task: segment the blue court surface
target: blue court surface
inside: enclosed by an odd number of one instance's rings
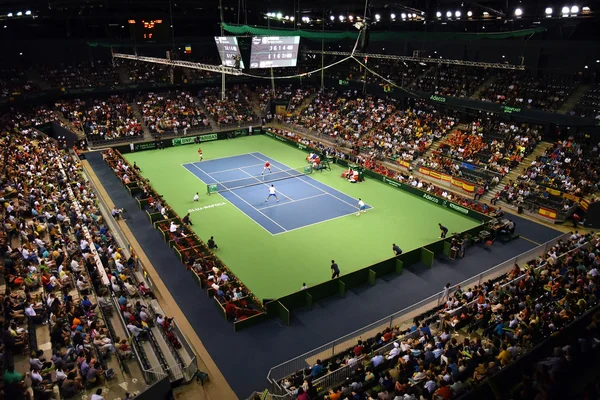
[[[314,179],[309,175],[304,175],[279,162],[260,153],[257,152],[198,162],[183,164],[186,169],[206,184],[216,184],[222,196],[271,234],[276,235],[334,219],[357,213],[358,200]],[[272,197],[265,203],[271,183],[276,189],[279,203]],[[267,160],[271,163],[271,174],[267,171],[263,180],[262,174],[264,165]],[[367,205],[367,209],[373,208]]]

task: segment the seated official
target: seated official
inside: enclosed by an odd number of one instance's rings
[[[349,170],[344,171],[341,175],[342,178],[348,179],[353,175],[353,171],[352,168],[347,169]]]
[[[507,234],[514,234],[515,230],[515,223],[511,220],[509,220],[500,231],[500,233]]]
[[[218,245],[215,243],[214,238],[215,237],[211,236],[207,243],[209,248],[209,249],[214,250],[214,249],[218,249]]]
[[[311,152],[306,158],[307,162],[311,163],[314,162],[315,158],[319,157],[318,156],[317,154]]]
[[[315,169],[320,169],[321,167],[321,161],[319,156],[317,156],[313,159],[312,166]]]

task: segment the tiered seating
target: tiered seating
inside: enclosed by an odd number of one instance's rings
[[[233,273],[220,261],[213,251],[196,236],[189,226],[190,220],[183,221],[173,212],[171,208],[140,174],[138,170],[132,167],[117,151],[107,150],[102,156],[117,176],[137,199],[142,209],[146,210],[156,227],[164,236],[166,241],[179,253],[182,262],[188,271],[192,271],[202,288],[206,289],[209,296],[213,297],[222,309],[224,317],[233,322],[243,320],[256,315],[263,314],[262,305]]]
[[[353,145],[361,135],[366,133],[372,128],[386,119],[396,108],[395,102],[377,98],[371,95],[364,95],[356,91],[351,90],[341,93],[336,91],[320,92],[313,100],[306,110],[299,115],[289,118],[286,122],[341,140]]]
[[[118,72],[111,62],[103,62],[99,60],[92,64],[86,63],[82,63],[75,65],[63,65],[56,67],[42,68],[40,71],[40,76],[44,82],[52,87],[65,88],[90,88],[116,85],[120,84],[120,80]]]
[[[138,101],[144,122],[152,134],[182,133],[186,134],[192,131],[210,128],[210,124],[207,117],[199,108],[196,104],[194,98],[189,92],[183,91],[160,93],[149,93],[141,97]]]
[[[596,140],[586,135],[578,135],[555,143],[552,147],[547,149],[543,155],[538,157],[521,175],[520,180],[537,184],[577,196],[583,196],[596,192],[600,173],[600,160],[598,147]]]
[[[129,74],[129,81],[133,83],[152,83],[169,82],[168,67],[164,65],[151,63],[133,61],[129,60],[119,60],[117,65],[125,67]]]
[[[571,114],[583,117],[592,118],[599,120],[600,118],[600,84],[593,84],[579,101],[575,107]]]
[[[310,396],[328,392],[333,398],[356,394],[361,398],[391,398],[414,399],[422,398],[451,399],[467,392],[512,363],[551,335],[559,331],[598,303],[595,287],[598,279],[597,262],[587,254],[598,249],[599,238],[591,234],[583,236],[574,233],[566,243],[559,241],[548,253],[529,262],[522,268],[517,265],[507,274],[470,288],[457,287],[446,297],[443,305],[417,316],[409,329],[387,328],[373,337],[363,340],[325,360],[317,360],[313,366],[281,380],[278,384],[293,394],[309,391]],[[336,379],[322,378],[329,374]],[[571,290],[576,285],[581,290]]]
[[[220,89],[215,87],[211,88],[205,88],[200,94],[204,106],[216,122],[219,127],[221,127],[251,123],[258,120],[251,108],[251,105],[246,94],[247,88],[238,86],[234,86],[228,89],[228,97],[224,100],[220,100]]]
[[[28,78],[27,73],[21,70],[13,69],[0,70],[0,98],[9,98],[13,96],[23,94],[40,90],[40,89],[32,80]]]
[[[370,170],[385,176],[389,178],[403,182],[423,191],[435,194],[459,205],[476,211],[485,214],[494,214],[495,208],[491,207],[486,204],[475,201],[471,198],[457,194],[447,189],[438,187],[430,183],[402,172],[388,168],[378,162],[372,155],[368,156],[364,156],[339,147],[332,147],[313,139],[309,139],[296,133],[285,130],[277,129],[269,129],[274,133],[303,144],[326,154],[331,157],[336,157],[354,163],[358,164]]]
[[[310,86],[304,86],[297,88],[290,84],[291,85],[280,86],[276,86],[275,94],[273,94],[272,86],[258,86],[253,89],[257,93],[259,100],[259,105],[264,114],[266,110],[267,105],[271,99],[281,100],[289,100],[288,112],[294,112],[295,108],[301,104],[307,98],[312,95],[317,91],[316,87]]]
[[[458,114],[451,110],[438,111],[435,107],[423,102],[418,102],[413,107],[406,110],[398,110],[394,112],[380,124],[374,126],[369,133],[361,138],[359,144],[363,149],[373,152],[376,158],[381,159],[388,158],[394,161],[399,160],[412,161],[427,150],[433,142],[445,136],[458,122]]]
[[[438,64],[426,74],[418,79],[412,82],[410,86],[412,89],[419,90],[424,92],[438,94],[443,96],[468,97],[472,95],[488,76],[485,70],[478,68],[471,68],[459,66],[443,64]]]
[[[496,81],[481,93],[481,100],[524,107],[535,108],[552,111],[557,110],[566,100],[578,82],[576,76],[558,76],[546,75],[536,76],[529,72],[517,71],[498,71]]]
[[[60,102],[56,104],[57,109],[72,123],[74,127],[83,131],[91,142],[100,142],[113,139],[124,138],[138,137],[143,134],[141,124],[135,116],[131,106],[126,99],[118,95],[113,95],[104,100],[77,100]]]

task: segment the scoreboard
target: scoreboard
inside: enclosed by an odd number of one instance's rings
[[[238,45],[237,38],[238,37],[230,36],[228,37],[215,37],[215,40],[217,47],[221,60],[222,65],[230,67],[235,67],[236,59],[237,57],[240,62],[239,68],[244,69],[244,64],[241,58],[240,50]]]
[[[165,42],[169,40],[170,25],[161,19],[148,19],[136,20],[132,19],[128,21],[131,34],[137,41],[146,42]]]
[[[271,36],[252,37],[250,61],[250,68],[293,67],[297,65],[297,60],[300,38],[299,36],[287,36],[283,37]]]

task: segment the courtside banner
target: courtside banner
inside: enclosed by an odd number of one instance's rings
[[[175,146],[190,144],[192,144],[196,142],[204,142],[216,140],[218,139],[218,137],[217,133],[209,133],[211,134],[206,134],[198,136],[191,137],[177,138],[172,139],[172,145]]]

